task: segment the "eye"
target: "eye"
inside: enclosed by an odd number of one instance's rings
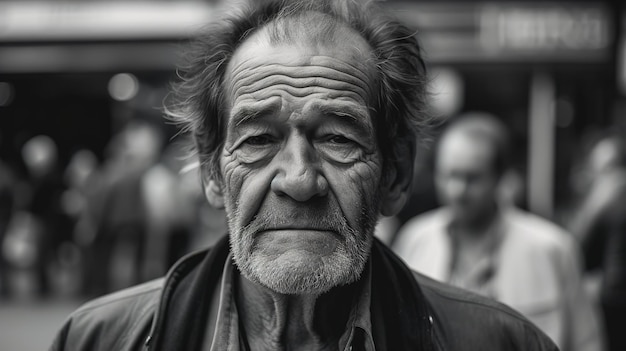
[[[337,144],[347,144],[352,143],[352,140],[340,135],[333,135],[335,136],[330,136],[327,140],[332,143]]]
[[[248,138],[243,142],[251,146],[262,146],[267,145],[272,143],[276,140],[275,139],[272,135],[268,134],[262,134],[260,135],[252,136]]]

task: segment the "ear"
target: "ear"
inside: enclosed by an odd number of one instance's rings
[[[223,190],[220,182],[216,181],[212,179],[203,180],[203,184],[205,195],[210,205],[215,208],[220,209],[224,208],[224,199]]]
[[[384,179],[385,185],[383,183],[381,201],[381,214],[385,216],[392,216],[397,214],[403,207],[409,198],[411,191],[411,185],[413,177],[415,154],[416,150],[414,142],[406,142],[401,148],[398,153],[397,159],[389,165],[392,168]]]

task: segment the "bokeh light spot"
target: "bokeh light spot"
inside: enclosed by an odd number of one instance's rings
[[[127,101],[135,97],[139,89],[139,83],[137,78],[133,74],[125,73],[120,73],[113,76],[110,80],[108,85],[108,89],[110,96],[114,99],[118,101]]]

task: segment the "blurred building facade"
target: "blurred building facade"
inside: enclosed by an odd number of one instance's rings
[[[622,31],[623,7],[610,2],[574,1],[551,2],[529,1],[507,1],[487,2],[475,1],[426,3],[424,2],[389,2],[407,22],[415,25],[430,61],[433,83],[434,113],[448,117],[466,111],[486,111],[502,117],[513,133],[517,168],[521,187],[518,201],[521,205],[540,215],[554,219],[560,215],[559,210],[572,200],[569,193],[569,175],[575,166],[587,138],[591,138],[594,130],[601,130],[615,123],[624,123],[623,106],[620,71],[624,65],[621,49],[624,38]]]

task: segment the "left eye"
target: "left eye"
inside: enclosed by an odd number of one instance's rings
[[[337,134],[328,134],[319,141],[319,151],[323,153],[330,160],[342,163],[350,163],[354,162],[362,156],[363,148],[358,142],[351,138]]]
[[[335,135],[336,136],[332,136],[327,139],[329,142],[337,144],[347,144],[352,142],[351,140],[343,136]]]

